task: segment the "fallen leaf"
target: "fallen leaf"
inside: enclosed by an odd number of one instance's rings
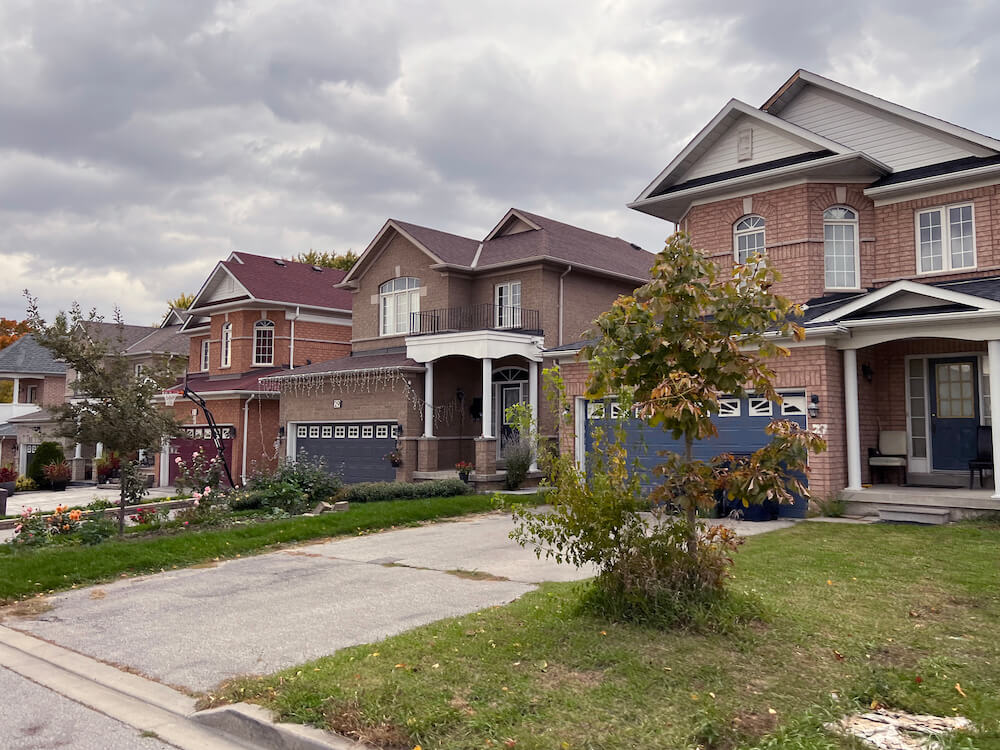
[[[845,658],[842,653],[841,653],[837,650],[833,650],[833,654],[837,661],[844,661]]]
[[[955,686],[956,691],[963,697],[967,697],[966,693],[965,693],[960,684],[961,683],[956,683]]]
[[[776,710],[772,708],[768,708],[768,713],[772,715],[776,715],[777,713],[777,711]]]

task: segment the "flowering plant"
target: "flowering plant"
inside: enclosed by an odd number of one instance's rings
[[[465,461],[460,461],[455,464],[455,468],[459,475],[464,478],[470,475],[474,468],[474,465],[472,463]]]
[[[16,482],[19,473],[11,466],[2,466],[0,469],[0,483]]]
[[[179,456],[175,457],[174,461],[178,469],[178,475],[174,485],[179,489],[187,490],[200,493],[198,499],[205,495],[218,490],[221,482],[222,474],[222,464],[218,457],[207,458],[203,448],[199,448],[193,455],[189,463]]]
[[[119,475],[121,462],[120,457],[113,452],[109,451],[106,455],[96,460],[95,465],[98,481],[99,483],[103,483],[109,478],[114,477]]]
[[[54,485],[56,484],[67,483],[71,480],[72,474],[71,468],[67,462],[63,461],[58,463],[52,463],[48,464],[43,467],[43,473],[48,482]]]
[[[75,533],[80,527],[81,513],[78,509],[70,510],[65,506],[58,505],[52,515],[44,516],[41,512],[28,507],[23,510],[18,523],[14,528],[15,535],[11,543],[17,546],[39,546],[50,542],[57,536],[63,536]]]
[[[140,507],[129,518],[132,522],[138,525],[157,524],[166,517],[166,512],[152,508],[144,508]]]

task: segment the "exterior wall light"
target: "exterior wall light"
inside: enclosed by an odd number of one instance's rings
[[[810,418],[816,418],[820,412],[819,404],[820,400],[818,394],[811,394],[810,402],[807,407],[807,411]]]

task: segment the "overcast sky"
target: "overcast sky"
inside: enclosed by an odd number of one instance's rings
[[[287,257],[303,250],[362,250],[389,216],[481,238],[511,204],[658,250],[670,225],[624,208],[731,96],[759,106],[798,66],[996,137],[999,133],[1000,2],[840,2],[836,3],[712,0],[425,2],[290,0],[283,2],[3,0],[0,12],[0,315],[23,318],[22,288],[30,288],[48,315],[74,300],[106,311],[120,303],[129,322],[150,324],[161,315],[170,296],[196,291],[216,261],[235,249]]]

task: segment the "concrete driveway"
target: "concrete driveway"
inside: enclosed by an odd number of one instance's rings
[[[125,666],[175,686],[202,691],[233,675],[267,673],[331,653],[346,646],[376,641],[430,622],[510,602],[544,581],[566,581],[589,577],[593,572],[540,560],[507,538],[513,524],[508,515],[491,514],[445,523],[334,540],[198,568],[178,570],[50,596],[51,610],[32,620],[9,620],[4,623],[102,660]],[[773,524],[740,524],[754,533],[789,525],[777,521]],[[490,573],[494,578],[485,581],[454,574],[456,570]]]

